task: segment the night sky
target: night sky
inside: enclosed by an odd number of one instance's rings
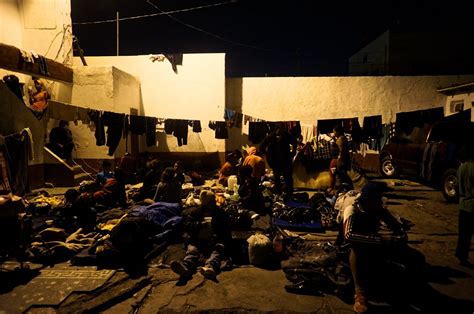
[[[292,1],[240,0],[234,1],[216,0],[149,0],[162,10],[171,11],[226,2],[230,3],[198,10],[173,14],[177,21],[165,15],[120,21],[120,55],[131,55],[182,52],[226,52],[226,76],[292,76],[347,75],[348,57],[389,28],[404,31],[422,31],[429,32],[444,31],[469,32],[473,31],[472,4],[469,8],[454,1],[427,0],[331,1]],[[118,10],[121,18],[148,14],[159,13],[158,9],[143,0],[72,0],[72,23],[114,19]],[[116,55],[116,23],[105,23],[89,25],[73,25],[73,32],[78,38],[86,56]],[[183,22],[213,34],[211,35],[184,25]]]

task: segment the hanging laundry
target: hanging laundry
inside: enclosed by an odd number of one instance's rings
[[[249,122],[249,139],[252,143],[257,144],[258,144],[263,141],[269,130],[267,122]]]
[[[242,120],[243,116],[242,114],[230,109],[225,109],[224,118],[229,128],[235,127],[240,128],[242,127]]]
[[[129,115],[125,115],[123,125],[123,129],[122,136],[124,139],[128,139],[128,135],[130,130],[129,117]]]
[[[169,135],[173,134],[174,129],[174,125],[175,121],[174,119],[166,119],[165,122],[165,133]]]
[[[173,134],[177,139],[178,146],[187,145],[188,129],[188,120],[174,120],[174,125]]]
[[[145,133],[146,131],[146,118],[147,117],[143,116],[130,115],[129,119],[130,127],[130,131],[132,134],[141,135]]]
[[[173,54],[164,54],[165,56],[171,64],[172,66],[172,68],[176,75],[177,73],[178,75],[177,65],[182,65],[183,59],[183,54],[181,53],[177,53]]]
[[[301,132],[302,140],[303,144],[305,144],[312,141],[313,138],[317,136],[317,130],[316,125],[312,124],[307,124],[301,123]]]
[[[100,111],[96,110],[90,110],[89,109],[88,114],[90,118],[92,122],[93,120],[95,127],[95,132],[96,144],[97,146],[101,146],[105,145],[106,140],[105,137],[105,132],[104,125],[102,121],[102,114]]]
[[[10,181],[12,183],[13,191],[16,195],[22,195],[26,192],[29,192],[28,171],[28,160],[32,158],[32,152],[31,148],[32,142],[31,131],[25,129],[20,132],[5,136],[4,139],[7,158],[7,164],[9,165]]]
[[[301,125],[299,121],[292,121],[290,122],[286,122],[288,133],[294,137],[294,138],[298,138],[301,134],[302,130],[301,129]]]
[[[158,122],[158,119],[153,117],[146,117],[145,122],[146,120],[145,126],[146,124],[146,139],[147,147],[152,146],[156,146],[156,126]]]
[[[228,137],[228,131],[226,122],[222,121],[210,121],[209,124],[209,128],[212,128],[210,129],[215,130],[215,138],[218,139],[227,139]]]
[[[202,132],[201,124],[199,120],[195,120],[191,121],[193,129],[193,132],[197,133]]]
[[[102,120],[104,124],[108,127],[107,130],[107,140],[106,145],[109,149],[108,155],[112,157],[119,143],[122,136],[125,115],[117,113],[109,112],[105,112],[102,116]]]

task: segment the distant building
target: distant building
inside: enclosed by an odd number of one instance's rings
[[[468,74],[474,73],[474,41],[464,32],[412,32],[388,30],[349,58],[349,75],[435,75]]]

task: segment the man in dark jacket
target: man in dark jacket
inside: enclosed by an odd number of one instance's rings
[[[282,185],[280,177],[283,176],[285,181],[285,191],[287,195],[291,195],[293,191],[292,164],[292,160],[297,144],[296,139],[288,133],[283,123],[278,123],[275,131],[267,136],[260,145],[260,150],[265,156],[268,163],[273,171],[275,186],[275,193],[280,194]]]
[[[73,139],[72,134],[68,126],[68,121],[61,120],[58,127],[53,128],[50,133],[49,138],[50,144],[49,142],[48,146],[51,150],[62,159],[71,160],[72,158],[72,151],[74,147]]]

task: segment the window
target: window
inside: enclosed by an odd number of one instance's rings
[[[464,100],[454,100],[456,101],[451,101],[450,106],[450,113],[454,113],[459,112],[463,110],[464,102]]]

